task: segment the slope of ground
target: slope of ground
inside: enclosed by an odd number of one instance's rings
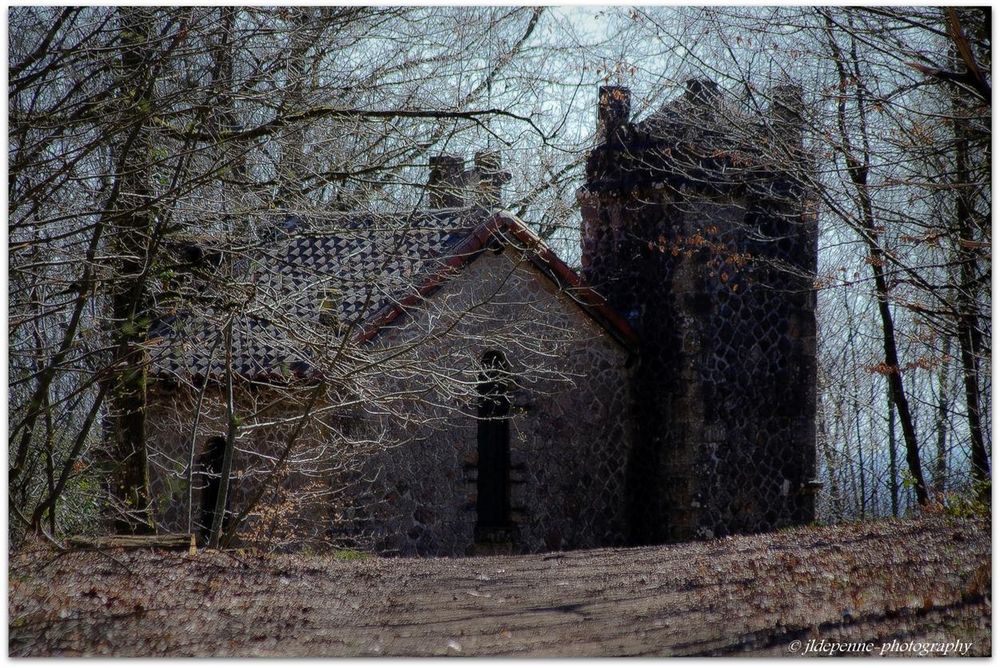
[[[158,656],[508,655],[521,656],[800,654],[850,653],[988,655],[991,651],[990,593],[991,558],[989,522],[935,518],[796,530],[670,546],[454,559],[366,559],[351,561],[322,557],[132,551],[57,553],[41,549],[19,551],[9,558],[9,653],[14,656],[87,655]]]

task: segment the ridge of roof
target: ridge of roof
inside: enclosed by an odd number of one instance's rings
[[[300,229],[279,239],[279,245],[260,262],[256,296],[261,299],[268,291],[280,298],[282,287],[293,286],[292,297],[283,307],[300,316],[315,308],[317,300],[332,297],[337,318],[358,326],[349,336],[356,343],[365,344],[477,259],[494,242],[526,250],[526,259],[628,352],[636,353],[639,339],[627,321],[519,219],[507,211],[482,211],[478,222],[450,229],[420,226],[372,234],[370,228],[358,228],[359,235]],[[219,372],[223,360],[213,358],[218,325],[189,313],[171,313],[158,319],[149,339],[155,375],[169,377],[178,374],[207,379]],[[248,380],[281,382],[288,374],[302,379],[315,373],[308,359],[274,326],[266,311],[241,314],[239,331],[234,331],[234,372]],[[386,242],[400,253],[387,263],[377,253]],[[325,298],[316,289],[333,279],[334,294]],[[376,290],[369,285],[365,271],[373,271],[382,279]],[[355,294],[362,283],[373,295]],[[408,282],[413,277],[404,295],[395,289]]]
[[[524,222],[508,211],[497,211],[485,221],[474,228],[468,236],[453,247],[451,256],[445,260],[442,267],[427,278],[418,288],[399,301],[385,306],[370,317],[355,339],[359,343],[370,341],[384,328],[395,321],[423,299],[434,292],[477,258],[494,238],[502,243],[511,243],[503,234],[508,234],[530,251],[529,258],[537,268],[590,317],[631,353],[638,349],[638,335],[623,317],[611,307],[603,296],[585,283],[581,277],[555,254]]]

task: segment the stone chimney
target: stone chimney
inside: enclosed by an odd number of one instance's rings
[[[596,140],[598,144],[608,141],[615,133],[617,129],[629,121],[630,113],[631,94],[628,88],[620,86],[600,86],[599,93],[597,115],[597,135]]]
[[[717,83],[707,78],[691,78],[686,81],[686,88],[683,98],[685,108],[691,115],[695,125],[714,119],[720,111],[722,100],[722,94]]]
[[[464,159],[458,156],[446,155],[440,155],[429,158],[430,172],[427,186],[430,194],[430,208],[434,209],[447,208],[458,208],[464,206],[465,202],[464,194],[465,186]]]
[[[770,92],[771,108],[770,113],[772,122],[776,125],[796,126],[801,125],[804,119],[804,110],[803,91],[801,87],[795,84],[780,84],[771,88]]]
[[[691,103],[703,107],[714,109],[721,100],[721,93],[717,83],[707,78],[691,78],[686,81],[685,99]]]
[[[502,186],[511,179],[511,174],[503,170],[501,156],[498,151],[487,150],[475,153],[474,162],[474,172],[478,182],[477,203],[487,209],[500,208],[502,200]]]
[[[802,88],[794,84],[779,84],[770,89],[770,102],[769,119],[774,136],[790,151],[800,151],[802,147],[805,118],[805,107]]]

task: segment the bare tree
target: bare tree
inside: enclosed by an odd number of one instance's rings
[[[570,48],[548,49],[552,35],[570,35],[573,26],[542,8],[24,8],[10,12],[10,290],[11,335],[10,506],[19,526],[59,533],[69,527],[96,530],[75,520],[98,506],[119,531],[148,531],[163,520],[161,481],[150,489],[149,472],[166,469],[186,482],[185,526],[196,522],[197,453],[218,414],[227,446],[216,504],[223,512],[229,502],[227,473],[270,481],[261,487],[246,486],[235,515],[254,513],[295,469],[329,479],[330,470],[310,463],[295,434],[317,429],[345,431],[343,415],[364,404],[388,406],[395,391],[363,392],[367,379],[402,363],[399,354],[373,358],[346,345],[359,323],[302,323],[278,302],[262,303],[255,267],[281,244],[282,224],[307,220],[313,233],[340,234],[349,218],[331,219],[331,212],[398,212],[369,221],[388,235],[405,231],[410,213],[428,204],[424,183],[431,156],[501,146],[510,157],[522,152],[556,156],[537,168],[564,174],[587,137],[562,138],[572,105],[552,103],[559,68],[574,56]],[[314,413],[294,404],[298,388],[271,389],[273,405],[245,406],[226,387],[241,383],[240,370],[199,379],[174,379],[196,404],[178,462],[169,462],[148,447],[160,424],[148,411],[164,390],[154,344],[166,318],[202,323],[213,334],[204,342],[220,369],[240,351],[242,334],[222,334],[266,316],[276,329],[263,335],[315,351],[320,340],[327,371],[308,382],[306,395],[322,385]],[[534,177],[510,184],[516,201],[555,229],[573,213]],[[457,378],[459,388],[469,388],[468,368],[447,368],[427,375],[436,382]],[[281,424],[252,455],[240,450],[254,434],[263,434]],[[341,435],[362,451],[375,448],[376,437]],[[215,512],[212,541],[223,540],[222,512]],[[572,200],[562,176],[558,196]],[[255,457],[259,468],[236,470]],[[277,403],[289,410],[276,417]]]
[[[977,10],[788,8],[629,11],[620,18],[634,34],[644,35],[631,59],[638,64],[667,55],[672,66],[659,81],[638,79],[651,89],[698,73],[714,77],[733,100],[733,108],[755,111],[765,108],[766,92],[775,81],[794,81],[805,89],[808,109],[807,151],[813,159],[810,172],[803,173],[821,199],[821,243],[818,275],[821,367],[827,367],[824,392],[826,437],[843,456],[825,458],[827,465],[845,467],[857,513],[877,506],[893,509],[894,484],[890,425],[899,426],[908,464],[904,484],[924,504],[932,492],[925,480],[931,460],[928,450],[943,438],[964,444],[965,469],[934,476],[962,486],[988,478],[987,432],[978,428],[988,386],[989,349],[981,335],[988,330],[989,295],[983,278],[989,275],[989,136],[990,44],[983,13]],[[957,371],[951,352],[961,339],[966,343],[960,379],[966,391],[942,399]],[[961,400],[962,427],[952,417],[956,399]],[[892,408],[876,398],[890,392]]]
[[[331,491],[345,487],[335,479],[379,447],[386,434],[350,426],[359,409],[416,421],[416,403],[474,395],[476,365],[456,357],[435,367],[410,355],[418,341],[372,350],[354,344],[361,320],[304,321],[261,277],[262,259],[275,259],[289,231],[341,236],[363,214],[391,240],[432,203],[425,177],[437,155],[502,149],[513,178],[506,187],[511,207],[563,256],[575,261],[579,252],[575,193],[593,137],[591,91],[596,83],[631,85],[637,114],[648,117],[687,79],[708,76],[720,84],[722,123],[760,151],[759,119],[774,84],[797,83],[806,93],[805,150],[811,162],[797,177],[820,201],[819,313],[823,460],[834,515],[906,511],[910,492],[923,504],[933,492],[989,483],[990,426],[991,52],[988,14],[979,9],[791,8],[608,10],[503,7],[105,8],[18,7],[9,12],[9,502],[16,526],[50,533],[105,529],[149,531],[156,523],[190,529],[201,522],[194,493],[207,481],[249,481],[215,496],[213,540],[224,543],[226,510],[259,528],[281,525],[297,489],[322,480]],[[155,341],[168,319],[202,326],[198,343],[214,374],[171,379],[191,419],[175,454],[149,452],[150,434],[165,427],[149,407],[165,398]],[[226,387],[242,383],[243,326],[266,319],[274,329],[256,333],[257,341],[306,351],[322,373],[263,391],[252,401]],[[486,307],[464,303],[423,333],[422,341],[456,333]],[[206,438],[223,435],[229,462],[208,475],[197,466]],[[321,431],[345,447],[336,455],[307,445]],[[767,145],[765,163],[791,164],[788,146]],[[183,498],[181,519],[165,521],[161,500]],[[897,490],[897,425],[909,471]],[[310,298],[333,287],[315,275],[307,281]],[[399,389],[423,373],[423,391]],[[375,289],[362,300],[373,306],[384,294]],[[390,243],[382,255],[401,259]]]

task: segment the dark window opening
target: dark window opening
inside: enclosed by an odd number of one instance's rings
[[[482,361],[482,370],[479,375],[478,447],[477,496],[477,529],[495,529],[509,526],[510,504],[509,494],[510,482],[510,429],[509,368],[503,354],[492,351],[485,354]]]

